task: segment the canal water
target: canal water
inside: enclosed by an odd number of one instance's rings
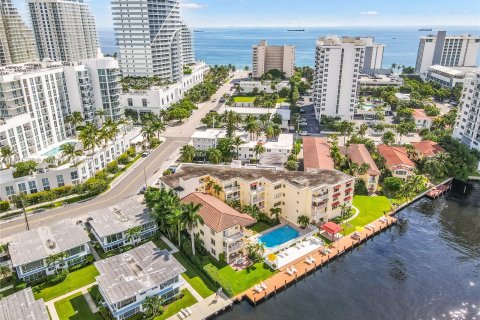
[[[255,307],[246,302],[234,305],[233,309],[221,315],[217,319],[230,320],[330,319],[402,319],[480,319],[480,184],[469,185],[464,196],[464,186],[456,186],[452,192],[434,201],[424,198],[404,209],[397,215],[400,219],[398,224],[360,247],[342,256],[327,266]]]

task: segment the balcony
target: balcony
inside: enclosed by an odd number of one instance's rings
[[[261,202],[265,200],[265,197],[263,196],[252,196],[251,200],[252,204],[255,204]]]
[[[229,244],[227,249],[229,253],[236,251],[243,248],[244,246],[243,241],[239,241],[235,243],[231,245],[230,246]]]
[[[251,195],[256,195],[261,193],[265,191],[265,188],[263,186],[259,186],[254,189],[251,189]]]
[[[225,242],[229,243],[238,241],[239,240],[243,239],[244,235],[243,231],[240,231],[234,234],[229,236],[225,236]]]

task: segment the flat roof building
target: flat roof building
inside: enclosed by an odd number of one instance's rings
[[[125,319],[139,312],[143,311],[143,303],[147,297],[159,295],[165,300],[168,300],[179,294],[179,289],[183,282],[181,274],[186,271],[182,265],[166,250],[161,250],[157,248],[153,242],[148,242],[133,249],[112,257],[95,262],[95,266],[100,274],[96,279],[98,283],[99,290],[115,319]]]
[[[88,245],[90,239],[84,229],[70,220],[63,220],[55,224],[28,231],[21,232],[13,235],[8,247],[13,267],[16,271],[19,278],[28,281],[43,277],[54,273],[59,269],[81,263],[90,252]],[[46,261],[48,257],[66,252],[66,256],[61,264],[48,265]]]
[[[284,74],[286,78],[291,78],[295,73],[295,46],[289,45],[279,45],[269,46],[266,40],[262,40],[259,44],[253,46],[252,63],[253,64],[252,73],[254,78],[259,78],[264,74],[272,70],[277,70]]]
[[[44,302],[43,299],[35,300],[32,289],[28,287],[24,289],[7,296],[0,299],[0,318],[4,320],[51,320]]]
[[[426,81],[432,81],[437,83],[441,85],[442,87],[451,88],[455,87],[458,84],[463,84],[467,75],[472,74],[480,70],[479,68],[475,67],[449,67],[438,65],[433,65],[428,68],[426,74],[423,74],[423,79]]]

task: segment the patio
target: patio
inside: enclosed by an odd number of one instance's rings
[[[290,264],[298,259],[311,253],[321,248],[324,244],[322,240],[314,236],[308,238],[296,243],[295,245],[275,254],[274,253],[270,254],[265,258],[265,262],[274,269],[278,269]]]

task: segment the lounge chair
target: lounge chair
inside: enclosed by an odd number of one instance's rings
[[[263,290],[261,286],[260,285],[256,285],[255,287],[255,291],[258,293],[262,292]]]
[[[287,268],[287,270],[286,270],[289,275],[291,276],[295,273],[294,272],[291,268]]]
[[[261,282],[260,285],[265,291],[267,288],[266,284],[263,282]]]
[[[180,311],[186,318],[187,316],[188,318],[189,314],[185,309],[181,309]]]
[[[186,309],[191,316],[193,313],[189,307],[186,308]]]
[[[293,273],[296,273],[298,271],[293,267],[295,266],[291,266],[291,269]]]
[[[177,314],[180,319],[185,319],[186,318],[180,310]]]

